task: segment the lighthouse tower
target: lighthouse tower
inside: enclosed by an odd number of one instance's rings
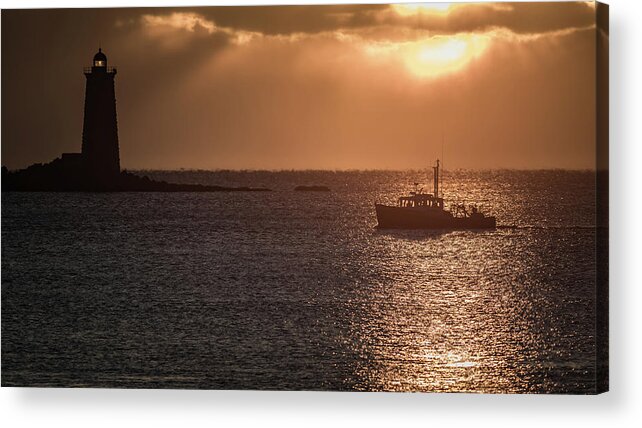
[[[84,163],[92,177],[100,184],[108,184],[113,182],[120,172],[118,135],[114,79],[117,72],[116,67],[107,67],[107,58],[100,48],[93,58],[93,63],[91,67],[85,68],[84,73],[86,77],[86,85],[82,142],[82,155]]]

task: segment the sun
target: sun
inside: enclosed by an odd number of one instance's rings
[[[457,34],[453,35],[428,37],[414,41],[396,42],[381,42],[371,43],[365,46],[366,53],[380,61],[393,61],[403,66],[413,75],[418,78],[436,78],[462,70],[476,58],[480,57],[490,44],[491,36],[487,34]]]
[[[419,77],[437,77],[461,70],[475,58],[481,55],[488,45],[488,39],[482,36],[474,35],[455,35],[457,36],[439,37],[407,44],[400,49],[402,59],[407,68],[415,75]]]
[[[457,39],[452,39],[433,45],[420,45],[416,54],[417,60],[428,64],[451,62],[459,60],[465,55],[468,45],[465,41]]]
[[[426,13],[445,14],[449,12],[453,8],[457,6],[457,3],[411,3],[407,4],[392,4],[394,11],[403,16],[413,15],[417,14]]]

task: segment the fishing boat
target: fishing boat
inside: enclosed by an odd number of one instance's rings
[[[410,196],[403,196],[398,198],[397,206],[392,206],[375,203],[378,226],[381,229],[496,229],[496,217],[488,216],[481,212],[480,208],[476,205],[454,204],[450,210],[444,209],[444,201],[443,194],[439,194],[440,180],[439,172],[440,166],[438,159],[433,169],[433,193],[423,193],[415,183],[415,191],[410,192]]]

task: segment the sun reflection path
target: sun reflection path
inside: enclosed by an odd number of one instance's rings
[[[515,392],[528,390],[529,382],[523,370],[514,366],[520,359],[530,355],[521,348],[520,342],[533,342],[527,329],[514,330],[522,311],[506,283],[497,274],[503,271],[505,252],[509,250],[504,238],[492,233],[473,235],[463,232],[453,232],[425,239],[405,240],[395,236],[382,235],[376,242],[377,263],[372,278],[374,284],[381,284],[375,300],[369,300],[372,290],[364,298],[368,304],[362,306],[356,323],[361,352],[367,362],[360,372],[363,382],[357,389],[395,391],[471,392]],[[474,239],[477,245],[467,245]]]

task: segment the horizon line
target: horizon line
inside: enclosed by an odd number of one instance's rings
[[[121,172],[215,172],[312,172],[412,172],[424,172],[431,167],[421,168],[210,168],[189,168],[181,167],[179,168],[122,168]],[[558,167],[546,168],[525,168],[503,167],[495,168],[464,168],[442,169],[442,171],[458,172],[461,171],[474,171],[478,172],[491,171],[561,171],[584,172],[609,171],[609,168],[562,168]]]

